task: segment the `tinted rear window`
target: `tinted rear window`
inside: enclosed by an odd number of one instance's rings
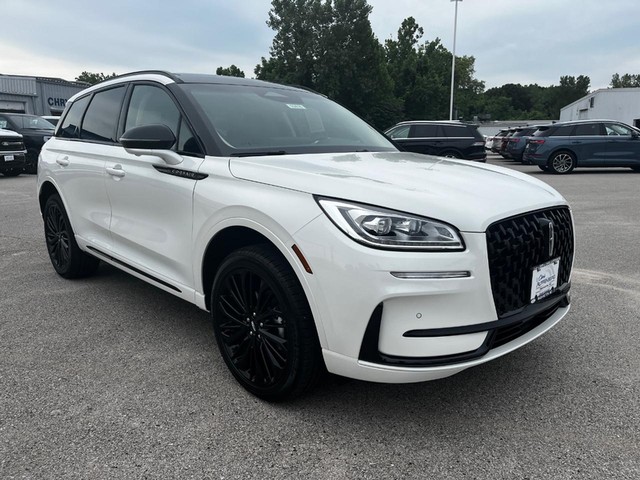
[[[414,138],[431,137],[437,137],[437,131],[438,125],[414,125],[411,130],[410,137]]]
[[[465,126],[442,125],[442,127],[445,137],[468,137],[473,135],[469,132]]]
[[[85,115],[82,125],[80,137],[87,140],[116,143],[116,132],[119,115],[126,87],[122,86],[99,92],[94,95]]]
[[[575,136],[587,136],[602,135],[603,133],[602,125],[597,123],[592,123],[590,124],[583,124],[575,126],[575,130],[573,134]]]

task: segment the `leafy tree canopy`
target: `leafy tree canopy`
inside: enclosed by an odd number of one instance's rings
[[[228,67],[224,68],[225,67],[218,67],[216,70],[216,75],[231,76],[244,78],[245,74],[240,68],[233,64]]]
[[[612,77],[610,84],[611,88],[621,88],[640,87],[640,74],[625,74],[621,76],[616,72]]]
[[[92,85],[96,84],[100,82],[118,76],[114,73],[110,74],[87,72],[89,71],[84,71],[74,80],[88,83]]]

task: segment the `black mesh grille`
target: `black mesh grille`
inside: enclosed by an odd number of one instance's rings
[[[0,151],[21,151],[25,149],[24,144],[21,140],[10,139],[0,139]]]
[[[572,266],[573,250],[573,233],[570,210],[564,206],[515,216],[492,224],[487,230],[488,255],[492,290],[496,310],[499,318],[509,315],[530,303],[532,268],[556,257],[561,257],[558,275],[558,287],[568,282]],[[553,221],[555,238],[553,252],[549,256],[549,245],[548,236],[543,227],[544,221]]]

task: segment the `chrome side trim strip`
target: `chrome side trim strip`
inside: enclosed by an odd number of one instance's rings
[[[467,278],[471,277],[471,271],[438,271],[436,272],[390,272],[394,277],[402,279],[444,279],[463,278]]]

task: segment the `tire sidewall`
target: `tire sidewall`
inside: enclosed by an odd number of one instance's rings
[[[212,320],[215,337],[223,360],[237,381],[248,391],[262,398],[280,398],[293,389],[300,362],[300,347],[298,322],[303,321],[306,314],[296,303],[292,298],[292,293],[287,291],[278,274],[267,264],[256,257],[247,255],[241,250],[229,255],[221,265],[213,282],[211,296],[211,306]],[[261,277],[273,291],[281,305],[283,317],[286,323],[285,336],[287,343],[287,363],[283,377],[280,381],[268,387],[260,387],[252,383],[243,375],[237,369],[227,352],[225,343],[222,338],[218,317],[220,313],[217,300],[218,293],[224,285],[226,278],[235,272],[244,269],[250,270]]]
[[[57,194],[52,194],[47,200],[45,204],[43,216],[44,218],[45,240],[47,249],[52,265],[57,273],[62,276],[68,275],[71,269],[73,263],[74,247],[78,248],[76,245],[73,231],[71,227],[69,219],[61,199]],[[60,211],[63,217],[65,224],[65,228],[69,237],[70,247],[70,259],[64,267],[57,265],[52,258],[52,252],[49,244],[46,240],[46,223],[49,210],[55,205]]]

